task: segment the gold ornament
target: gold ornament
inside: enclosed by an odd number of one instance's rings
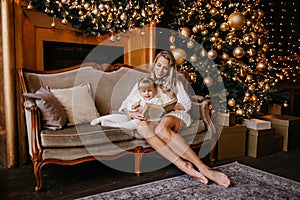
[[[267,83],[264,87],[264,88],[267,92],[270,88],[270,85],[268,84]]]
[[[264,86],[264,82],[258,82],[258,87],[259,89],[263,89],[265,85]]]
[[[175,41],[175,36],[170,36],[169,38],[169,42],[173,44]]]
[[[194,53],[191,57],[190,55],[190,61],[193,63],[197,62],[197,57]]]
[[[233,51],[233,55],[234,57],[240,59],[238,58],[242,58],[245,54],[245,52],[243,48],[241,47],[235,47]]]
[[[217,24],[216,21],[212,20],[211,21],[209,24],[209,25],[213,30],[215,28]]]
[[[253,39],[253,43],[257,43],[256,42],[258,38],[257,34],[254,32],[250,32],[249,34],[251,35]]]
[[[200,24],[202,25],[199,25],[199,28],[202,32],[205,28],[205,25],[204,24]]]
[[[212,8],[211,8],[209,12],[212,16],[216,16],[218,14],[218,10],[214,7]]]
[[[232,98],[228,100],[227,103],[228,105],[232,107],[236,105],[236,103],[235,99]]]
[[[27,6],[27,9],[31,10],[32,8],[33,10],[33,7],[31,3],[31,0]]]
[[[186,37],[190,37],[191,33],[191,30],[187,27],[182,27],[182,28],[181,32],[180,32],[182,36]]]
[[[202,31],[201,30],[201,35],[204,36],[208,34],[209,33],[207,29],[206,29]]]
[[[229,54],[228,54],[224,52],[223,53],[221,57],[224,61],[228,60],[229,58]]]
[[[240,108],[236,110],[236,115],[243,116],[244,114],[244,110]]]
[[[221,43],[217,43],[216,45],[216,49],[219,50],[223,49],[222,48],[222,44]]]
[[[179,48],[176,48],[171,50],[173,54],[176,61],[177,66],[178,65],[181,65],[186,59],[187,55],[185,51],[183,49]]]
[[[195,83],[197,79],[197,74],[194,72],[193,72],[189,73],[189,74],[191,81]]]
[[[200,56],[202,57],[206,57],[207,55],[207,51],[204,49],[203,49],[199,51]]]
[[[218,0],[214,2],[214,5],[217,7],[221,7],[222,5],[222,0]]]
[[[200,30],[199,29],[198,26],[194,26],[192,29],[193,32],[196,33]]]
[[[253,42],[253,37],[249,34],[245,34],[243,37],[243,42],[246,44],[252,44]]]
[[[190,49],[194,47],[194,43],[191,39],[187,44],[187,48],[191,48]]]
[[[254,48],[251,48],[247,50],[247,52],[249,55],[250,56],[254,56],[256,52]]]
[[[62,19],[62,24],[65,25],[68,23],[67,19],[65,18]]]
[[[264,16],[264,11],[259,9],[258,11],[257,9],[258,18],[262,19]]]
[[[213,84],[213,79],[210,77],[208,76],[203,79],[203,83],[208,87],[211,87]]]
[[[257,45],[262,45],[263,43],[263,39],[262,38],[258,38],[257,43],[259,44]]]
[[[229,26],[228,23],[224,22],[220,24],[220,30],[224,32],[228,31],[229,30]]]
[[[255,95],[254,94],[251,98],[253,102],[254,102],[258,101],[258,97]]]
[[[228,43],[229,45],[233,45],[233,43],[235,43],[237,39],[237,36],[233,33],[228,33],[225,39]]]
[[[234,29],[237,30],[243,29],[242,28],[246,22],[246,18],[242,13],[238,12],[233,12],[235,13],[230,14],[228,20],[229,26]]]
[[[176,46],[174,45],[170,45],[170,50],[172,50],[176,48]]]
[[[288,107],[289,105],[287,101],[285,101],[283,105],[284,107]]]
[[[56,24],[55,23],[54,17],[52,20],[51,27],[54,28],[55,28]]]
[[[262,49],[264,52],[268,52],[269,48],[269,44],[268,43],[264,43],[262,47]]]
[[[246,74],[246,69],[245,68],[241,68],[240,71],[240,76],[244,77]]]
[[[250,85],[248,89],[252,92],[256,91],[255,90],[255,86],[254,85]]]
[[[252,75],[247,75],[246,77],[246,81],[250,83],[250,81],[251,83],[253,79]]]
[[[212,49],[208,51],[207,54],[208,58],[213,59],[215,59],[217,56],[217,52],[214,50]]]
[[[215,43],[217,40],[217,38],[213,36],[213,37],[210,38],[210,42]]]
[[[257,66],[256,64],[256,69],[260,71],[262,71],[266,70],[267,67],[265,63],[261,62],[258,62]]]

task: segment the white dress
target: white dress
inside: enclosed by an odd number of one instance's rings
[[[192,105],[191,100],[186,91],[181,81],[177,81],[176,86],[177,92],[176,96],[178,103],[180,103],[184,108],[184,110],[178,110],[172,111],[166,114],[165,116],[174,116],[182,120],[188,128],[191,125],[192,121],[190,116],[188,112],[191,108]],[[128,96],[122,103],[122,104],[119,109],[120,112],[123,112],[123,109],[126,108],[129,103],[129,101],[132,97],[133,95],[137,95],[138,91],[138,88],[137,83],[133,88]],[[160,90],[158,90],[158,93],[163,100],[163,102],[165,102],[169,101],[169,97],[167,97],[167,95]]]

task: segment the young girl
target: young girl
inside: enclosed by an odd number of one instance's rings
[[[148,77],[145,77],[138,82],[138,92],[136,95],[132,95],[132,97],[128,100],[128,104],[126,107],[128,111],[133,112],[138,112],[140,113],[142,109],[145,105],[147,103],[155,104],[159,105],[163,105],[164,99],[159,94],[159,90],[156,85],[153,79]],[[138,124],[140,120],[138,119],[133,119],[128,116],[129,115],[123,114],[112,114],[103,116],[100,117],[95,119],[90,122],[91,125],[95,125],[100,123],[103,126],[107,126],[123,128],[130,130],[132,130],[136,129],[137,125]]]

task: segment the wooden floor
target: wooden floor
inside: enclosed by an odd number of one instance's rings
[[[31,163],[21,167],[12,169],[7,169],[4,167],[0,167],[0,199],[73,199],[129,186],[149,182],[182,174],[172,164],[160,170],[143,174],[139,178],[134,174],[122,172],[112,169],[97,161],[73,166],[58,166],[52,165],[46,166],[43,170],[44,190],[40,192],[34,192],[35,181],[33,176]],[[236,161],[272,173],[300,182],[300,149],[299,149],[288,152],[279,152],[271,155],[258,158],[243,157],[243,158],[219,161],[215,162],[212,167]]]

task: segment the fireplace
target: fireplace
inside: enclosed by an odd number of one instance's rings
[[[80,64],[84,62],[94,62],[100,64],[107,64],[124,63],[124,47],[118,46],[93,45],[91,44],[82,44],[62,42],[45,41],[43,42],[44,56],[44,70],[53,70],[76,65]]]

